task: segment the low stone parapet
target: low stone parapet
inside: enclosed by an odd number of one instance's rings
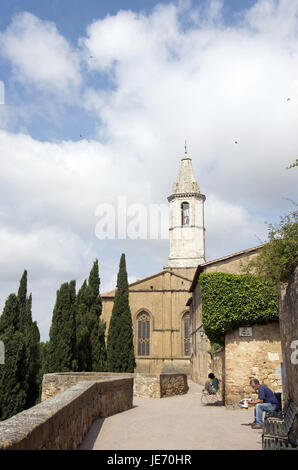
[[[43,375],[42,388],[41,401],[44,401],[54,396],[58,393],[62,392],[79,383],[86,381],[101,381],[110,380],[115,377],[128,378],[134,378],[134,374],[130,373],[115,373],[93,372],[63,372],[59,373],[51,373]]]
[[[89,380],[101,380],[115,376],[119,377],[132,378],[134,379],[134,395],[136,396],[152,398],[160,398],[168,396],[172,396],[186,393],[188,389],[187,382],[187,375],[178,373],[154,374],[128,373],[92,372],[71,372],[67,373],[58,373],[46,374],[43,376],[42,391],[42,401],[46,400],[56,394],[61,392],[78,383]]]
[[[161,398],[160,374],[142,374],[136,373],[134,380],[134,395],[137,396],[147,398]]]
[[[188,389],[187,380],[187,376],[184,374],[176,374],[161,374],[160,379],[161,397],[165,397],[169,396],[180,395],[187,393]]]
[[[184,394],[188,392],[187,378],[187,374],[176,373],[154,374],[144,374],[136,373],[134,380],[134,395],[142,397],[156,398],[160,398]]]
[[[17,414],[11,418],[0,423],[0,450],[75,450],[78,446],[95,420],[132,408],[133,396],[133,378],[106,378],[96,381],[82,381],[29,409]]]

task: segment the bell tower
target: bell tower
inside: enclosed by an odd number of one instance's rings
[[[191,158],[188,156],[185,144],[185,152],[181,161],[177,181],[173,184],[172,193],[168,198],[170,206],[169,225],[170,251],[168,261],[168,267],[175,268],[183,268],[196,267],[200,264],[205,262],[205,239],[204,216],[204,207],[205,195],[200,193],[200,188],[195,178]]]

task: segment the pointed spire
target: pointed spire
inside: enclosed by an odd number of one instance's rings
[[[197,184],[192,165],[192,161],[187,152],[187,145],[185,139],[185,144],[184,148],[185,152],[183,157],[182,157],[178,175],[177,179],[173,186],[173,193],[200,193],[200,189],[198,184]]]

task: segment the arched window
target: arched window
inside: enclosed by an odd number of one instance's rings
[[[142,312],[138,315],[137,320],[137,328],[138,334],[137,341],[137,355],[140,356],[149,356],[150,354],[150,318],[149,314],[145,312]]]
[[[188,356],[191,354],[190,345],[190,316],[189,312],[186,312],[183,316],[182,320],[183,336],[183,352],[184,356]]]
[[[183,202],[181,205],[181,222],[182,226],[189,226],[189,203],[187,202]]]

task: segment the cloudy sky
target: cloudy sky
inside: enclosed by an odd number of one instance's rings
[[[128,274],[131,281],[160,271],[167,262],[169,240],[117,239],[98,240],[95,233],[99,206],[110,203],[117,211],[119,200],[149,208],[151,204],[166,203],[177,175],[186,140],[201,193],[205,194],[206,260],[257,245],[267,239],[266,222],[276,223],[293,208],[292,200],[297,201],[298,169],[285,170],[286,165],[296,160],[298,151],[298,0],[155,1],[151,0],[100,1],[90,0],[1,0],[0,12],[0,312],[9,293],[15,292],[24,269],[28,269],[29,289],[33,296],[33,316],[40,328],[42,340],[47,340],[56,293],[61,283],[75,279],[79,288],[97,257],[100,265],[101,293],[114,287],[121,252],[126,254]],[[1,103],[1,87],[6,93]]]

